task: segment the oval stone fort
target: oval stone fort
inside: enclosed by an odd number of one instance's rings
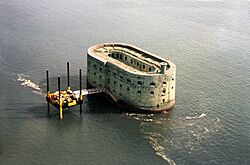
[[[128,110],[136,111],[157,112],[168,110],[174,107],[175,103],[176,65],[172,62],[136,47],[131,45],[119,43],[106,43],[90,47],[88,50],[87,59],[87,79],[88,85],[97,88],[101,88],[105,89],[105,93],[110,96],[117,105],[119,105]]]

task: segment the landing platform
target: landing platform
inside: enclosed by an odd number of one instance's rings
[[[87,95],[90,94],[100,93],[106,91],[103,89],[96,88],[92,89],[84,89],[80,91],[80,90],[73,91],[69,90],[64,90],[60,91],[60,95],[59,96],[59,91],[57,91],[53,93],[48,93],[46,99],[46,101],[50,103],[52,105],[59,109],[61,104],[62,109],[75,106],[83,103],[83,99],[82,97]]]

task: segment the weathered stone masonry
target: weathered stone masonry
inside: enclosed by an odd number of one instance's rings
[[[171,109],[175,103],[175,93],[176,71],[176,67],[174,63],[133,46],[125,44],[116,44],[113,43],[109,44],[102,44],[91,47],[88,49],[87,64],[88,64],[87,77],[88,82],[92,87],[105,88],[107,92],[106,93],[112,96],[115,101],[121,101],[131,105],[136,109],[155,111],[159,111]]]

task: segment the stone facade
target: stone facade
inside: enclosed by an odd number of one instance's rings
[[[101,88],[105,88],[107,93],[117,102],[128,104],[137,109],[149,111],[156,111],[169,110],[174,106],[175,102],[176,67],[174,63],[157,56],[131,45],[110,43],[111,44],[102,44],[91,47],[88,49],[87,62],[88,65],[87,70],[87,76],[88,84],[94,87]]]

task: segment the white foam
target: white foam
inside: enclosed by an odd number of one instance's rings
[[[188,116],[184,119],[189,119],[187,120],[191,119],[195,119],[196,117],[197,116],[193,117],[190,117]]]
[[[219,122],[220,120],[217,116],[216,118],[216,122]]]
[[[136,120],[141,120],[137,117],[133,118]]]
[[[203,113],[202,114],[198,116],[194,116],[192,117],[188,116],[184,119],[188,119],[188,120],[192,119],[196,119],[205,117],[206,115],[207,114]]]
[[[176,164],[170,157],[166,152],[166,150],[160,143],[160,137],[161,137],[163,136],[159,133],[148,132],[147,134],[148,134],[147,138],[149,139],[150,144],[151,144],[153,149],[155,150],[155,154],[161,157],[171,165],[176,165]],[[173,145],[173,142],[172,141],[168,142],[172,145]]]
[[[197,118],[201,118],[207,116],[205,115],[207,114],[203,113]]]
[[[23,82],[21,84],[22,86],[29,87],[35,90],[37,91],[35,92],[39,92],[42,93],[42,91],[40,87],[38,86],[40,85],[38,85],[34,82],[29,79],[26,78],[30,77],[23,74],[18,74],[17,77],[18,75],[18,79],[16,80]]]
[[[181,117],[177,120],[166,118],[166,116],[164,120],[160,118],[154,119],[153,118],[153,122],[145,122],[145,117],[144,119],[140,126],[141,126],[144,133],[156,155],[160,156],[168,164],[175,165],[175,160],[172,159],[171,154],[171,149],[179,150],[183,150],[183,148],[190,154],[194,152],[198,151],[202,149],[202,145],[201,145],[204,141],[204,139],[208,138],[215,135],[219,130],[221,126],[220,119],[212,114],[209,115],[205,112],[201,112],[197,114],[198,115]],[[180,133],[186,135],[185,140],[179,141],[166,134],[166,130],[163,126],[169,123],[178,129],[174,130],[177,134]],[[153,129],[157,132],[153,132],[147,131],[153,126],[159,129]],[[168,122],[164,122],[165,119]],[[149,117],[146,118],[149,119]]]
[[[207,127],[204,127],[205,133],[208,132],[209,132],[209,131]]]
[[[142,121],[148,122],[152,122],[154,120],[152,119],[145,119]]]

